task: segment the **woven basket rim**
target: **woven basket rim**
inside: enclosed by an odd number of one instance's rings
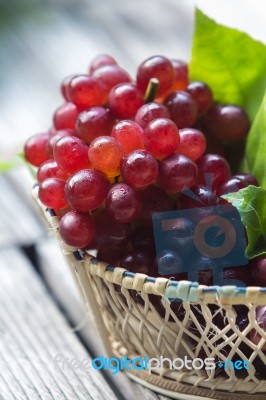
[[[123,286],[123,280],[135,280],[141,277],[144,284],[149,285],[148,293],[158,294],[162,295],[170,299],[177,298],[183,301],[195,302],[206,301],[211,303],[216,302],[223,304],[234,304],[253,303],[259,305],[266,305],[266,287],[253,286],[239,287],[232,285],[227,285],[221,286],[215,285],[213,286],[201,285],[197,282],[188,281],[188,280],[177,281],[161,277],[155,277],[129,271],[102,261],[98,261],[96,257],[86,251],[71,247],[64,243],[58,231],[58,224],[59,220],[54,210],[43,205],[38,198],[38,189],[39,185],[37,182],[33,187],[32,193],[35,201],[42,210],[50,223],[53,221],[52,225],[57,225],[55,228],[61,243],[62,250],[66,254],[72,253],[77,261],[82,261],[89,265],[90,272],[99,276],[103,276],[104,270],[108,275],[108,280]],[[166,289],[162,292],[158,293],[158,289],[154,291],[149,287],[155,285],[159,282]],[[101,264],[101,271],[92,266]],[[119,275],[119,280],[115,277]],[[137,286],[133,284],[133,288]]]

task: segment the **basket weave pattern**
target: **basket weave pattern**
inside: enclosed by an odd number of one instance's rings
[[[249,362],[249,369],[238,371],[231,368],[210,370],[169,369],[166,362],[163,368],[158,368],[151,371],[130,371],[130,375],[139,381],[157,386],[159,392],[180,398],[180,393],[188,394],[190,400],[199,396],[217,399],[266,399],[266,356],[262,349],[266,342],[266,333],[259,326],[256,320],[256,306],[266,304],[266,290],[257,287],[237,288],[233,286],[223,287],[208,287],[185,281],[176,283],[164,278],[150,278],[143,274],[130,273],[124,269],[108,265],[87,254],[80,255],[76,250],[64,244],[58,233],[58,219],[50,214],[38,201],[35,190],[34,196],[58,239],[64,253],[67,257],[84,299],[98,328],[110,356],[121,357],[125,355],[130,359],[147,356],[150,358],[163,356],[171,359],[187,357],[191,360],[195,358],[214,358],[216,363],[228,360],[245,360]],[[257,346],[249,340],[249,332],[255,329],[261,339]],[[246,321],[243,327],[239,330],[237,319],[237,312],[245,312]],[[168,298],[180,298],[182,302],[171,302]]]

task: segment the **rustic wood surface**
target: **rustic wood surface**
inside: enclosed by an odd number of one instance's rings
[[[101,344],[89,321],[85,321],[85,313],[70,272],[55,242],[37,213],[31,200],[30,190],[33,180],[25,167],[19,166],[13,170],[0,176],[0,400],[49,399],[126,399],[167,400],[132,382],[122,372],[115,376],[90,369],[83,370],[55,369],[54,357],[58,354],[80,360],[102,354]],[[11,160],[19,164],[16,154],[21,151],[23,143],[27,137],[51,127],[53,110],[62,102],[59,90],[60,80],[69,73],[86,71],[90,59],[101,51],[114,55],[122,66],[129,70],[133,75],[138,63],[152,54],[164,54],[170,57],[189,59],[192,33],[194,0],[137,0],[133,1],[109,0],[65,0],[0,0],[0,101],[1,107],[0,130],[0,161]],[[211,0],[198,0],[197,4],[219,21],[249,31],[256,39],[265,40],[266,26],[264,20],[265,0],[225,0],[218,3]]]

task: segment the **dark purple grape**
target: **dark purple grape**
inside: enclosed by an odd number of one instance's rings
[[[197,81],[189,83],[189,84],[186,89],[186,90],[193,98],[196,102],[198,106],[198,110],[200,114],[202,114],[206,113],[213,103],[213,99],[212,92],[209,86],[205,83]]]
[[[209,110],[204,117],[203,121],[209,132],[213,135],[225,142],[231,142],[238,141],[245,138],[249,130],[250,126],[249,119],[245,111],[241,108],[237,106],[233,105],[226,105],[214,104]]]
[[[197,104],[190,94],[184,91],[176,91],[171,94],[166,98],[164,103],[170,112],[171,118],[175,123],[179,129],[184,128],[192,127],[196,121],[198,114],[198,108]]]

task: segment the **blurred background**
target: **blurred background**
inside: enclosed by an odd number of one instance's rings
[[[52,112],[62,101],[59,88],[62,78],[72,73],[85,72],[92,57],[101,52],[109,53],[134,76],[138,64],[144,59],[155,54],[161,54],[171,57],[189,60],[193,31],[194,8],[197,4],[203,11],[220,22],[248,32],[255,38],[266,42],[266,27],[265,23],[266,9],[265,0],[225,0],[221,1],[201,0],[111,0],[0,0],[0,145],[0,159],[5,160],[20,151],[26,138],[35,133],[47,130],[51,125]]]

